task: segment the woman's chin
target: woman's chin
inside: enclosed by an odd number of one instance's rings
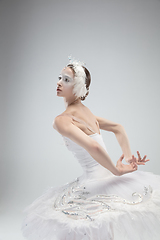
[[[61,91],[57,91],[57,96],[61,94]]]

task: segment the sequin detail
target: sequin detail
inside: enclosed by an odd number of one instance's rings
[[[77,178],[76,180],[71,183],[67,184],[65,188],[63,190],[57,197],[54,203],[53,208],[57,211],[61,211],[69,217],[75,219],[84,219],[92,221],[94,221],[96,216],[102,213],[110,211],[118,211],[118,209],[112,208],[109,204],[109,203],[114,202],[118,202],[124,204],[135,205],[141,203],[143,200],[144,195],[152,194],[152,189],[149,185],[148,189],[145,185],[144,190],[144,194],[143,196],[142,194],[135,192],[131,195],[134,197],[138,197],[136,201],[129,201],[123,198],[116,195],[110,194],[112,195],[99,194],[101,195],[95,195],[91,197],[86,196],[90,193],[84,189],[86,189],[84,185],[79,185],[79,179]]]

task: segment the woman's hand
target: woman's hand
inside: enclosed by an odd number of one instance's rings
[[[142,159],[140,154],[139,151],[137,151],[138,158],[136,158],[136,161],[137,165],[146,165],[144,164],[150,160],[145,158],[148,156],[146,154]],[[129,159],[128,162],[131,163],[134,161],[131,159]]]
[[[118,161],[117,160],[116,168],[118,169],[119,173],[119,175],[123,175],[123,174],[135,171],[138,169],[136,161],[136,157],[135,159],[134,155],[132,155],[132,160],[131,158],[132,162],[128,165],[126,165],[122,163],[123,157],[124,159],[124,154],[122,154],[122,155]]]

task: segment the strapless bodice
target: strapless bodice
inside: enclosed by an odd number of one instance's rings
[[[102,178],[112,176],[114,175],[108,170],[98,163],[84,148],[77,144],[73,141],[67,137],[62,135],[62,136],[64,140],[65,144],[69,151],[71,151],[80,164],[84,172],[83,177],[84,178],[94,179],[98,178]],[[105,145],[101,134],[95,133],[96,134],[88,135],[94,139],[107,151],[106,147]]]

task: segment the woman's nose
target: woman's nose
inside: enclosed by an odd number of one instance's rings
[[[57,85],[62,85],[61,82],[62,84],[61,80],[62,82],[61,78],[57,83]]]

